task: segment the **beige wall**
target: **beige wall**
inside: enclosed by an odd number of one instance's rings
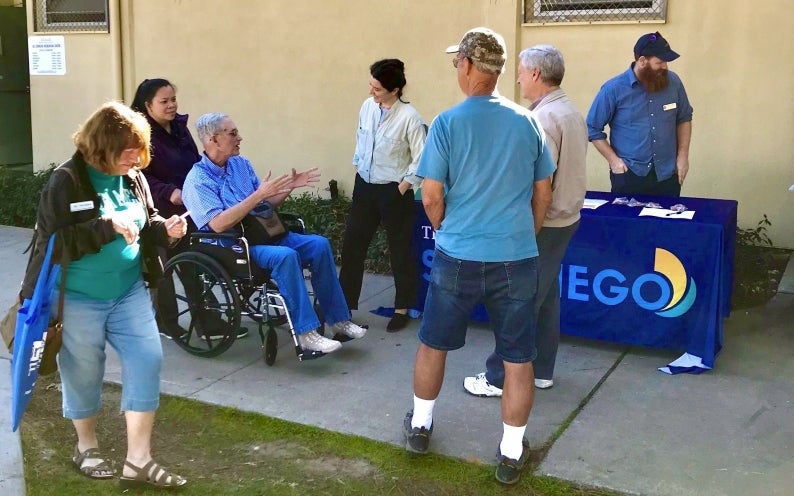
[[[74,150],[71,138],[78,125],[84,121],[92,111],[105,101],[121,98],[121,86],[120,43],[117,29],[112,28],[110,33],[65,33],[55,32],[37,33],[33,31],[32,2],[28,2],[28,32],[35,36],[64,35],[66,75],[60,76],[30,75],[33,155],[34,168],[44,168],[53,163],[60,163],[71,156]],[[109,0],[111,26],[117,25],[117,1]]]
[[[738,0],[670,0],[666,24],[553,26],[522,27],[521,47],[543,42],[555,44],[566,58],[566,74],[563,86],[582,113],[586,114],[597,91],[607,79],[627,69],[633,58],[633,45],[642,34],[659,30],[682,57],[668,65],[683,79],[694,113],[689,175],[682,192],[685,196],[735,199],[739,201],[739,226],[754,227],[765,212],[772,223],[770,230],[776,245],[794,247],[794,193],[786,190],[794,181],[794,36],[791,32],[791,5],[787,0],[761,0],[753,2]],[[609,190],[608,166],[603,158],[591,145],[588,160],[590,189]]]
[[[219,111],[231,114],[243,136],[242,153],[251,159],[259,173],[317,166],[323,171],[322,185],[335,178],[348,193],[352,191],[354,171],[351,165],[359,105],[368,97],[369,65],[380,58],[397,57],[405,61],[408,84],[404,95],[420,112],[428,124],[437,113],[462,99],[446,47],[457,42],[467,28],[487,24],[517,32],[518,2],[470,0],[421,1],[353,0],[333,3],[333,8],[318,8],[322,3],[310,0],[237,0],[219,12],[217,1],[201,0],[182,2],[155,0],[130,1],[132,60],[125,94],[129,102],[135,87],[143,78],[165,77],[177,85],[180,111],[191,113],[191,123],[205,112]],[[171,32],[175,19],[181,19],[179,35]],[[208,23],[208,16],[218,16]]]
[[[235,0],[227,2],[204,0],[110,0],[115,20],[110,34],[66,34],[67,76],[31,77],[35,166],[42,167],[71,153],[70,136],[77,124],[105,99],[123,97],[128,103],[138,82],[146,77],[166,77],[177,85],[181,111],[191,113],[191,123],[204,112],[221,111],[232,115],[243,135],[242,153],[251,159],[259,173],[317,166],[323,171],[322,188],[333,178],[350,194],[354,172],[350,166],[359,106],[368,95],[368,65],[383,57],[399,57],[406,62],[408,84],[405,95],[429,123],[437,113],[462,99],[445,47],[458,41],[465,29],[484,24],[504,34],[511,58],[499,90],[515,100],[515,57],[521,48],[537,43],[554,43],[564,52],[568,68],[564,87],[584,114],[602,82],[629,67],[634,41],[643,33],[659,29],[683,57],[670,65],[685,83],[695,111],[690,175],[683,191],[684,195],[738,199],[740,203],[740,225],[754,226],[764,212],[770,217],[775,244],[794,247],[794,194],[785,190],[794,180],[794,101],[794,35],[790,33],[786,0],[670,0],[667,24],[550,26],[530,27],[520,25],[521,0],[350,0],[331,2],[312,0]],[[609,189],[607,167],[594,148],[589,149],[590,189]]]

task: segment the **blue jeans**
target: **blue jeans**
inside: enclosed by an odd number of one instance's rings
[[[464,346],[468,321],[475,305],[479,302],[484,303],[492,323],[496,342],[495,352],[502,360],[513,363],[521,363],[533,361],[536,355],[535,342],[535,314],[534,310],[537,287],[537,258],[503,262],[484,262],[460,260],[449,256],[436,247],[425,306],[425,311],[419,331],[419,340],[428,347],[439,350],[453,350]]]
[[[279,241],[277,245],[255,245],[250,247],[251,258],[260,267],[271,271],[271,275],[278,285],[279,291],[285,299],[296,334],[302,334],[318,328],[320,323],[307,292],[302,267],[307,263],[312,276],[312,286],[325,316],[325,322],[331,325],[340,322],[350,320],[350,312],[338,280],[333,252],[327,238],[317,235],[306,235],[290,232],[286,237]]]
[[[122,388],[121,411],[151,412],[159,407],[161,365],[163,356],[161,344],[150,298],[141,278],[125,294],[116,299],[102,300],[65,295],[63,313],[63,343],[57,358],[62,382],[63,416],[70,419],[82,419],[94,416],[101,407],[101,398],[106,356],[105,349],[107,341],[119,355],[122,368]],[[57,311],[57,305],[52,305],[53,316]],[[59,299],[57,289],[53,300]]]
[[[538,263],[538,287],[536,304],[537,320],[537,329],[536,340],[537,356],[533,363],[535,378],[551,380],[553,376],[560,337],[560,296],[559,275],[561,263],[569,243],[579,226],[580,220],[569,226],[558,228],[543,227],[537,236],[537,243],[539,252]],[[503,388],[505,374],[503,361],[494,352],[486,359],[486,378],[489,383],[499,388]]]

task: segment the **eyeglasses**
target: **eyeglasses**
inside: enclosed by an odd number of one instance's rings
[[[223,131],[215,134],[224,134],[233,137],[238,137],[239,135],[239,131],[236,129],[234,129],[230,131]]]
[[[636,53],[639,55],[643,55],[642,52],[651,44],[656,42],[661,36],[659,32],[655,32],[657,33],[650,34],[639,48]]]
[[[468,57],[464,57],[456,56],[452,61],[452,63],[453,67],[457,69],[460,61],[464,59],[464,58],[468,59]]]

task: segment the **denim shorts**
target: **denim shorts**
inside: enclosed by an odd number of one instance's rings
[[[162,348],[149,294],[141,278],[125,294],[115,299],[104,300],[87,298],[65,294],[63,313],[63,343],[57,358],[62,382],[63,416],[72,420],[93,417],[101,408],[101,398],[106,356],[105,347],[108,342],[118,354],[122,369],[122,388],[121,411],[147,412],[156,410],[159,405]],[[53,301],[57,301],[58,295],[56,290]],[[53,305],[53,313],[57,312],[57,305]]]
[[[484,262],[460,260],[449,256],[437,248],[435,251],[423,318],[419,331],[419,338],[422,343],[434,349],[443,350],[454,350],[464,346],[468,322],[476,304],[481,301],[486,307],[494,332],[496,343],[495,350],[497,355],[505,361],[515,363],[533,362],[537,354],[535,344],[536,329],[535,302],[538,282],[537,267],[537,257],[507,262]]]

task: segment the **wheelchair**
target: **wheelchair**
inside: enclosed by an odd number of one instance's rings
[[[320,358],[326,353],[303,349],[299,342],[284,298],[278,291],[278,286],[270,277],[270,273],[252,262],[249,255],[249,244],[243,233],[231,232],[222,233],[195,232],[190,234],[189,249],[171,258],[165,266],[164,278],[173,282],[180,325],[178,329],[168,329],[174,342],[189,353],[204,357],[215,357],[229,349],[235,341],[243,317],[247,317],[257,323],[265,363],[270,367],[275,362],[278,346],[277,326],[288,325],[298,361]],[[299,233],[305,232],[303,221],[297,215],[279,212],[281,219],[290,230]],[[323,314],[314,295],[309,292],[322,326],[317,331],[324,335]],[[347,342],[349,337],[337,334],[334,339]]]

